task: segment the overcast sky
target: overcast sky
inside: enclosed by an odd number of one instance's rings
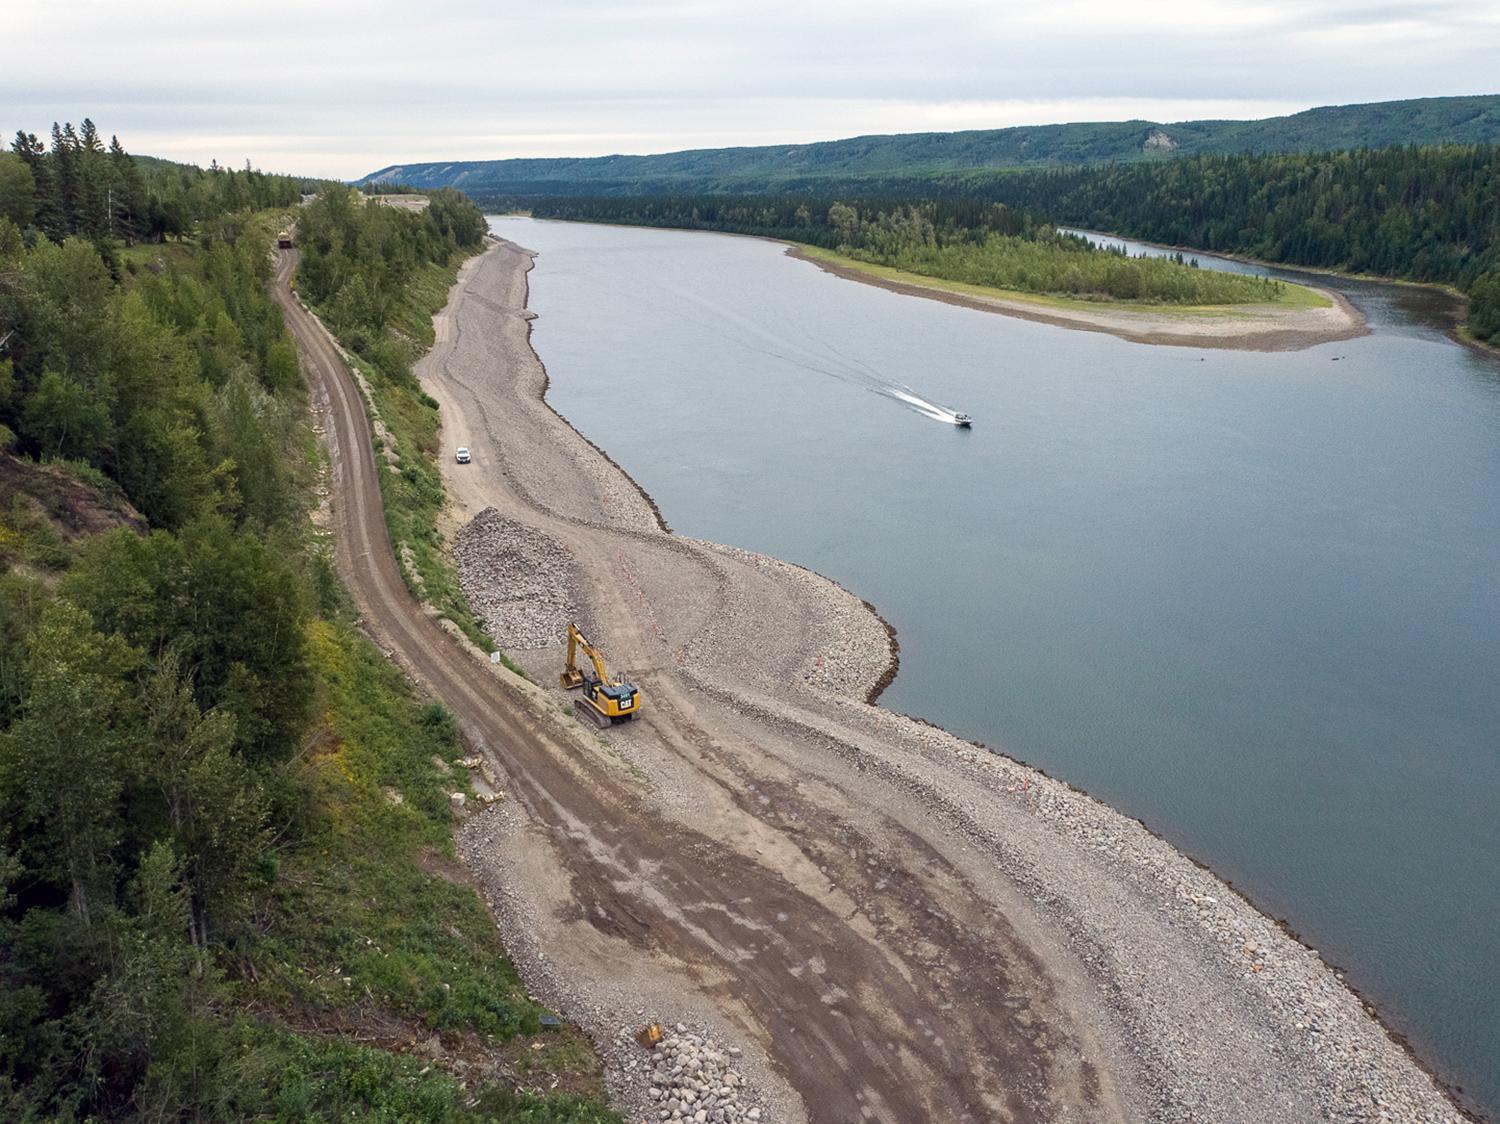
[[[352,178],[394,162],[515,156],[583,155],[829,139],[866,133],[978,128],[1059,121],[1268,116],[1324,104],[1500,91],[1500,2],[1226,0],[1209,3],[1103,0],[685,0],[661,3],[593,0],[361,0],[0,0],[0,128],[44,132],[54,120],[92,119],[133,151],[174,158]]]

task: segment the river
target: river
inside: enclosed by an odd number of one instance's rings
[[[817,569],[871,601],[899,632],[902,667],[881,701],[1031,762],[1133,815],[1237,885],[1336,963],[1431,1063],[1492,1111],[1500,1107],[1500,363],[1444,336],[1447,300],[1424,289],[1330,279],[1370,320],[1372,335],[1286,354],[1156,347],[945,305],[835,278],[759,239],[502,218],[492,228],[540,254],[530,280],[535,344],[551,375],[550,403],[636,477],[679,532],[775,555]],[[920,399],[971,413],[975,428],[962,431],[887,393],[904,385]]]

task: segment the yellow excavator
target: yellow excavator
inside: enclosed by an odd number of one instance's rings
[[[570,623],[567,630],[568,647],[566,665],[560,676],[561,686],[566,689],[583,688],[583,695],[575,701],[575,708],[586,715],[600,728],[632,720],[638,715],[641,704],[639,690],[621,677],[610,678],[602,653],[589,642],[574,623]],[[591,661],[595,674],[589,677],[577,666],[577,654],[579,650]]]

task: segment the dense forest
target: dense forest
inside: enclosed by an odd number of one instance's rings
[[[593,1055],[569,1029],[538,1034],[541,1009],[525,995],[478,896],[423,868],[433,856],[452,855],[449,791],[467,791],[453,719],[440,704],[423,704],[362,634],[330,563],[330,544],[308,516],[322,464],[294,347],[268,294],[272,235],[294,212],[254,210],[271,181],[246,173],[169,171],[198,214],[181,243],[124,245],[120,223],[151,212],[151,175],[143,175],[148,210],[96,213],[92,187],[25,227],[0,216],[0,1116],[8,1120],[326,1118],[606,1122]],[[400,304],[404,271],[470,243],[476,213],[459,199],[436,200],[418,223],[376,217],[359,232],[391,227],[391,238],[345,240],[339,224],[353,203],[340,189],[302,212],[315,244],[308,281],[335,307],[356,281],[365,294],[345,311],[382,348],[381,302]],[[452,1038],[488,1060],[473,1072],[453,1073],[444,1044]],[[54,207],[67,197],[49,188],[31,195]]]
[[[724,231],[788,239],[830,249],[852,259],[952,282],[1084,300],[1115,300],[1194,305],[1272,302],[1284,298],[1289,288],[1275,281],[1198,269],[1184,258],[1128,258],[1123,252],[1094,248],[1083,238],[1059,232],[1026,211],[998,204],[964,200],[829,202],[810,197],[649,197],[609,196],[530,199],[531,212],[539,217]]]
[[[284,397],[300,383],[296,353],[264,288],[270,272],[264,249],[237,223],[225,224],[197,250],[194,270],[142,268],[130,257],[118,283],[93,243],[75,236],[58,243],[40,237],[28,248],[14,223],[0,219],[0,323],[6,339],[0,366],[0,438],[28,457],[71,461],[108,478],[153,525],[175,531],[204,514],[267,528],[276,524],[293,501],[279,464],[292,424]]]
[[[56,242],[71,234],[88,238],[107,255],[111,242],[158,241],[190,234],[198,223],[232,212],[295,205],[303,194],[328,187],[328,181],[262,173],[247,166],[242,172],[213,166],[206,171],[191,166],[131,157],[114,136],[106,147],[94,123],[86,118],[76,130],[71,123],[52,126],[50,148],[33,134],[17,131],[9,153],[0,154],[0,214],[23,231],[33,228]]]
[[[1206,120],[1170,123],[1143,121],[1071,123],[956,132],[866,136],[817,143],[707,149],[650,155],[428,162],[389,166],[366,177],[366,181],[401,181],[420,188],[457,187],[477,198],[517,195],[696,194],[754,194],[804,192],[830,197],[874,196],[879,186],[851,184],[850,180],[924,177],[983,169],[1083,165],[1109,162],[1162,162],[1192,154],[1306,152],[1413,144],[1500,143],[1500,95],[1482,95],[1320,107],[1289,116],[1248,121]]]
[[[341,188],[327,190],[298,214],[297,239],[302,256],[298,271],[299,292],[314,305],[328,305],[334,330],[363,356],[388,365],[388,372],[399,375],[413,356],[387,357],[385,353],[400,343],[392,319],[399,295],[424,266],[448,264],[458,252],[475,250],[488,230],[482,213],[461,193],[447,188],[430,193],[430,204],[420,212],[362,202],[354,190]]]
[[[1436,148],[1411,147],[1307,155],[1199,157],[1148,167],[1120,165],[1017,173],[971,180],[962,185],[966,194],[1035,210],[1055,221],[1172,244],[1247,255],[1279,262],[1457,285],[1472,297],[1468,327],[1476,338],[1500,341],[1500,146],[1449,146]]]

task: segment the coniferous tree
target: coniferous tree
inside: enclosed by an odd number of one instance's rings
[[[129,244],[143,236],[147,229],[147,201],[145,184],[139,170],[121,144],[117,136],[112,136],[108,152],[112,183],[114,187],[113,210],[111,217],[117,234]]]
[[[81,190],[77,135],[71,122],[61,129],[55,121],[52,127],[52,145],[50,154],[56,173],[59,206],[67,232],[72,232],[84,230],[81,200]]]
[[[67,231],[65,221],[60,211],[58,191],[53,168],[47,159],[45,146],[35,135],[18,130],[11,150],[25,162],[32,175],[34,188],[34,223],[48,237],[58,241]]]
[[[76,156],[78,180],[78,204],[81,232],[95,242],[112,236],[110,202],[112,192],[111,171],[106,163],[104,149],[92,120],[86,117],[80,126],[76,142]]]

